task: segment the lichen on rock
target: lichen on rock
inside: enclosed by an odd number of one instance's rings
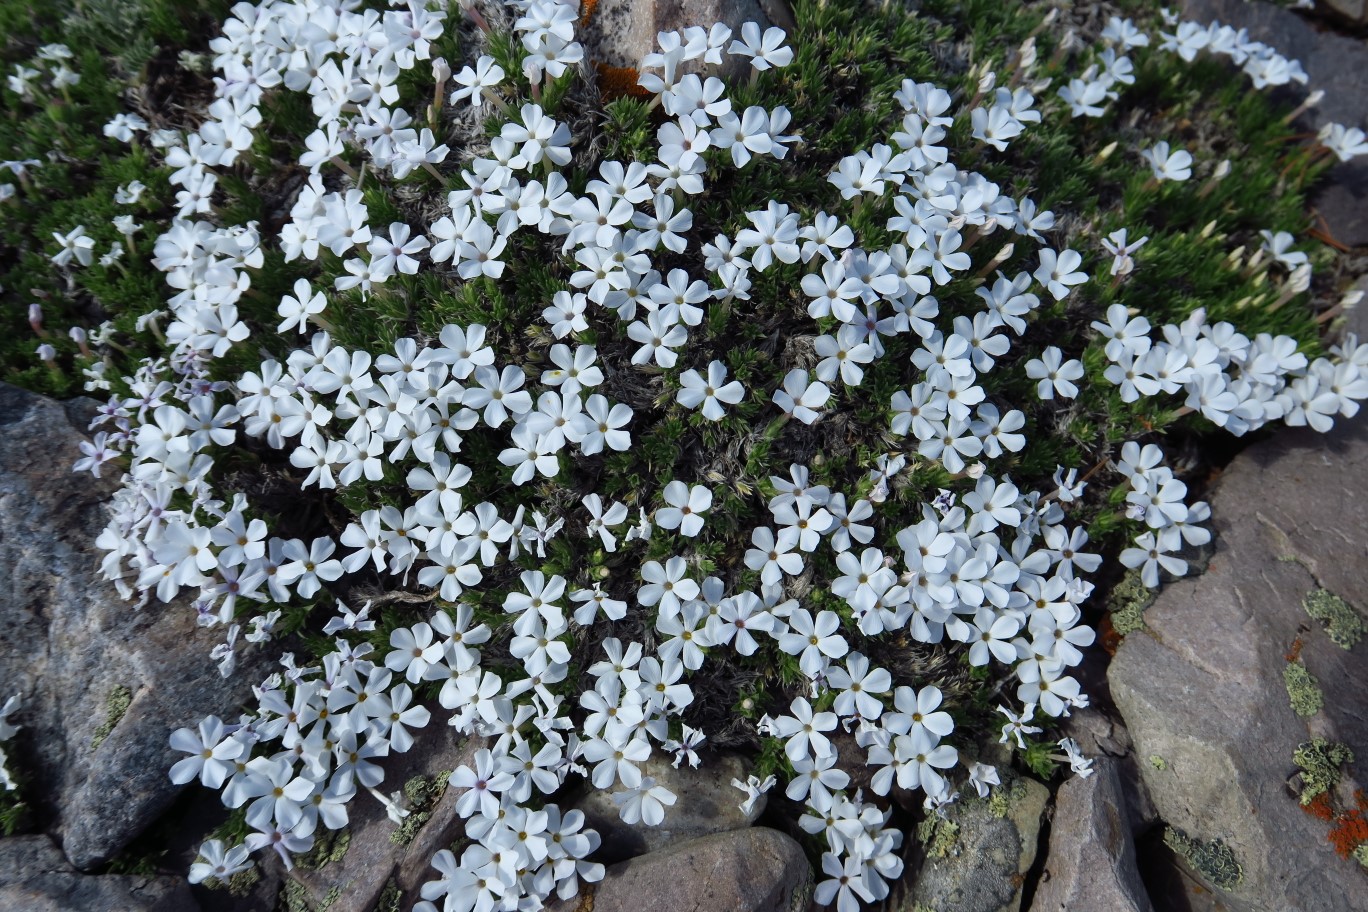
[[[1302,718],[1309,718],[1321,710],[1324,704],[1324,696],[1318,682],[1301,661],[1291,661],[1284,667],[1283,676],[1290,703],[1294,712]]]
[[[1164,836],[1164,842],[1206,880],[1221,890],[1229,892],[1235,889],[1243,879],[1243,870],[1233,850],[1220,839],[1206,840],[1197,839],[1174,827],[1167,827]]]
[[[1345,649],[1352,649],[1360,640],[1364,631],[1364,621],[1356,609],[1342,598],[1323,588],[1314,590],[1307,595],[1303,601],[1303,606],[1308,615],[1324,624],[1327,635],[1335,643]]]
[[[1354,755],[1351,749],[1343,744],[1318,737],[1301,744],[1293,754],[1293,760],[1299,769],[1302,787],[1300,795],[1301,805],[1308,805],[1317,797],[1333,788],[1340,779],[1342,765],[1354,761]]]

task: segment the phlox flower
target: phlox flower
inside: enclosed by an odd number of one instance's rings
[[[639,786],[615,793],[612,797],[613,802],[619,809],[620,818],[629,825],[643,823],[648,826],[659,826],[665,818],[665,807],[674,805],[677,799],[675,794],[662,785],[658,785],[653,777],[642,777]]]
[[[1154,146],[1141,152],[1141,156],[1151,167],[1154,179],[1158,181],[1172,180],[1177,181],[1186,181],[1191,175],[1191,167],[1193,160],[1191,154],[1181,149],[1171,152],[1167,141],[1160,141]]]
[[[745,389],[739,381],[734,380],[727,382],[727,366],[720,361],[714,360],[708,364],[706,381],[697,370],[690,369],[680,375],[680,388],[676,395],[676,401],[686,408],[697,409],[701,404],[703,416],[712,421],[718,421],[726,414],[723,404],[734,405],[741,402],[745,394]]]
[[[757,71],[763,71],[775,67],[785,67],[793,60],[793,50],[783,45],[786,34],[781,28],[775,27],[766,28],[762,35],[759,24],[752,22],[744,22],[741,29],[741,39],[733,41],[728,50],[729,54],[745,56],[750,58],[752,67]]]
[[[662,495],[667,505],[654,513],[654,524],[663,529],[678,529],[680,534],[687,537],[697,536],[704,526],[703,514],[712,506],[712,491],[701,485],[688,486],[684,482],[676,480],[670,482],[665,488]]]
[[[1088,282],[1089,276],[1077,268],[1082,264],[1082,256],[1070,248],[1058,253],[1048,248],[1044,248],[1039,253],[1040,263],[1034,273],[1036,280],[1045,287],[1056,300],[1061,300],[1069,294],[1071,287]]]
[[[773,401],[786,414],[790,415],[809,425],[816,423],[821,417],[820,409],[824,406],[830,397],[830,389],[821,381],[810,381],[808,372],[800,368],[795,368],[787,373],[781,387],[774,392]]]

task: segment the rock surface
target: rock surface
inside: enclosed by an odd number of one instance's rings
[[[1316,130],[1330,121],[1353,127],[1363,127],[1368,119],[1368,44],[1350,37],[1313,28],[1307,20],[1290,11],[1261,0],[1183,0],[1183,16],[1204,23],[1214,20],[1248,30],[1250,39],[1265,42],[1285,56],[1299,60],[1310,78],[1307,87],[1296,87],[1295,98],[1299,101],[1308,92],[1324,88],[1326,95],[1319,105],[1302,117],[1309,130]],[[1325,186],[1312,202],[1333,238],[1348,246],[1368,245],[1368,162],[1361,158],[1338,165],[1327,174]],[[1363,7],[1361,0],[1344,5]]]
[[[22,912],[194,912],[198,907],[184,878],[171,876],[157,877],[82,874],[68,863],[59,849],[45,836],[20,836],[0,839],[0,909]]]
[[[790,837],[773,829],[755,827],[689,840],[609,867],[601,883],[581,886],[581,895],[567,902],[553,901],[546,906],[549,912],[753,912],[806,912],[811,898],[812,872],[801,847]]]
[[[1360,24],[1368,21],[1368,0],[1325,0],[1325,5],[1336,13],[1354,24]]]
[[[86,870],[107,861],[163,811],[181,788],[171,783],[166,772],[183,755],[170,749],[167,738],[175,728],[195,725],[205,714],[233,715],[260,677],[248,658],[230,681],[220,678],[207,656],[219,638],[196,626],[188,605],[152,603],[139,612],[100,577],[95,539],[107,520],[102,504],[118,484],[108,471],[103,481],[72,473],[92,405],[87,399],[61,403],[0,383],[0,603],[5,605],[5,623],[0,626],[0,694],[23,693],[23,708],[13,721],[23,726],[10,754],[32,782],[26,796],[38,810],[38,823],[58,833],[65,854],[76,867]]]
[[[1054,816],[1051,824],[1047,859],[1031,907],[1031,912],[1073,912],[1077,910],[1108,910],[1112,912],[1152,912],[1152,906],[1139,872],[1122,783],[1115,760],[1105,758],[1094,760],[1094,774],[1086,779],[1074,777],[1064,782],[1056,794]]]
[[[1109,669],[1108,680],[1134,743],[1143,780],[1162,820],[1208,847],[1220,840],[1238,866],[1238,882],[1226,871],[1228,890],[1218,891],[1221,902],[1232,910],[1368,910],[1368,892],[1358,863],[1338,857],[1327,840],[1329,824],[1304,811],[1288,780],[1297,772],[1292,753],[1312,736],[1347,744],[1359,759],[1368,759],[1368,718],[1365,714],[1363,682],[1368,679],[1368,641],[1346,650],[1332,642],[1322,624],[1308,616],[1302,601],[1315,589],[1329,590],[1362,616],[1368,599],[1368,428],[1361,416],[1326,435],[1291,429],[1242,453],[1227,469],[1211,498],[1216,550],[1205,575],[1168,584],[1144,615],[1148,630],[1127,636]],[[1320,685],[1324,706],[1306,719],[1293,712],[1284,675],[1293,654]],[[1368,320],[1367,310],[1351,315],[1361,335]],[[1223,874],[1194,865],[1208,881]],[[1349,790],[1355,768],[1351,765],[1341,786]]]
[[[456,812],[456,804],[464,789],[447,788],[425,812],[431,815],[405,841],[392,838],[401,829],[389,819],[383,806],[366,793],[352,801],[345,849],[333,849],[338,857],[316,867],[306,861],[287,873],[285,891],[329,912],[370,912],[387,890],[399,892],[399,909],[409,909],[418,901],[421,884],[437,876],[430,863],[434,854],[463,835],[465,823]],[[474,766],[474,753],[486,744],[483,738],[461,738],[435,714],[432,723],[419,734],[409,752],[392,755],[380,790],[388,794],[398,790],[417,791],[408,784],[421,775],[433,779],[464,764]]]
[[[961,912],[1016,912],[1021,906],[1023,880],[1035,861],[1042,822],[1050,791],[1037,781],[1022,778],[1016,788],[1002,788],[1000,795],[1009,799],[1002,817],[995,814],[991,802],[971,797],[950,806],[947,819],[960,828],[941,857],[933,850],[924,862],[900,908],[911,912],[925,908]]]
[[[670,758],[657,752],[641,767],[643,775],[651,777],[677,796],[676,804],[666,809],[665,821],[659,826],[629,825],[622,821],[610,791],[590,788],[573,806],[584,812],[587,826],[597,829],[603,840],[597,857],[607,864],[655,851],[686,840],[751,826],[764,810],[767,795],[758,800],[750,814],[743,814],[739,807],[745,795],[730,784],[733,778],[746,781],[750,766],[743,758],[735,754],[713,755],[704,754],[699,768],[672,768]]]

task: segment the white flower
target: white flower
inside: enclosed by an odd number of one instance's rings
[[[749,57],[755,70],[762,71],[775,67],[785,67],[793,60],[793,50],[783,45],[786,35],[782,29],[775,27],[767,28],[762,35],[759,24],[745,21],[742,25],[740,40],[734,40],[728,49],[728,53]]]
[[[119,113],[103,127],[103,135],[126,143],[131,141],[135,131],[146,131],[149,124],[139,115],[131,113]]]
[[[727,382],[727,367],[720,361],[714,360],[708,364],[706,382],[697,370],[690,369],[680,375],[680,388],[676,396],[677,401],[686,408],[697,409],[701,404],[703,417],[713,421],[719,420],[726,414],[722,404],[733,405],[741,402],[745,394],[745,389],[739,381]]]
[[[1158,181],[1172,180],[1177,181],[1186,181],[1191,175],[1191,167],[1193,160],[1191,154],[1182,149],[1171,152],[1167,141],[1159,141],[1156,145],[1142,152],[1141,156],[1151,167],[1154,179]]]
[[[84,225],[78,225],[65,235],[53,231],[53,237],[61,247],[60,251],[50,259],[53,263],[60,266],[65,266],[74,258],[83,266],[90,266],[93,260],[93,250],[95,246],[95,240],[86,235]]]
[[[1088,282],[1089,276],[1078,269],[1082,262],[1082,256],[1069,248],[1059,253],[1047,248],[1040,250],[1040,264],[1034,272],[1035,279],[1046,287],[1055,300],[1061,300],[1069,294],[1071,287]]]
[[[664,529],[678,529],[681,535],[688,537],[697,536],[705,524],[702,514],[712,506],[712,492],[702,485],[689,486],[678,480],[669,483],[664,490],[663,497],[667,506],[656,511],[654,518],[655,525]]]
[[[815,424],[821,417],[820,410],[830,398],[830,389],[821,381],[810,381],[808,372],[800,368],[795,368],[786,374],[781,388],[776,390],[773,395],[773,402],[787,414],[797,418],[805,424]]]
[[[731,779],[731,785],[740,790],[748,797],[738,806],[743,814],[749,816],[760,798],[776,784],[776,776],[770,775],[762,781],[758,776],[750,775],[747,781],[743,782],[735,778]]]
[[[643,777],[638,787],[614,793],[612,797],[613,802],[619,809],[620,818],[629,825],[640,823],[650,826],[658,826],[663,822],[665,815],[665,807],[674,805],[677,799],[675,794],[663,786],[656,784],[654,777]]]
[[[1056,346],[1049,346],[1043,352],[1041,358],[1029,360],[1026,365],[1027,377],[1038,381],[1037,392],[1040,399],[1054,399],[1057,392],[1060,397],[1072,399],[1078,395],[1078,389],[1074,381],[1081,379],[1085,372],[1081,361],[1073,359],[1064,362],[1062,352]]]
[[[1368,153],[1368,137],[1360,128],[1349,128],[1337,123],[1329,123],[1322,128],[1318,136],[1322,144],[1334,153],[1339,160],[1343,162]]]

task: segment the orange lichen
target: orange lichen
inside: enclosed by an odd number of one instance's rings
[[[1314,797],[1311,801],[1301,806],[1305,812],[1323,821],[1330,821],[1334,816],[1334,812],[1331,806],[1328,792],[1323,792]]]
[[[594,63],[598,75],[599,87],[604,100],[609,101],[626,96],[647,97],[650,93],[636,83],[640,75],[634,67],[614,67],[600,63]]]
[[[582,14],[578,24],[582,27],[586,26],[589,22],[598,4],[598,0],[583,0],[582,5]]]
[[[1357,809],[1344,811],[1337,815],[1327,838],[1341,858],[1349,858],[1359,846],[1368,842],[1368,797],[1360,790],[1356,790],[1355,797]]]
[[[1300,657],[1304,644],[1302,639],[1299,635],[1294,641],[1291,647],[1284,657],[1287,662],[1296,662]]]

